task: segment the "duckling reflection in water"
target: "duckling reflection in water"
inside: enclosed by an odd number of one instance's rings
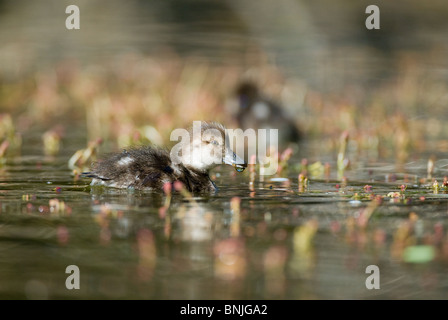
[[[294,122],[291,116],[279,105],[263,96],[260,92],[256,84],[246,81],[248,82],[243,82],[236,88],[236,94],[238,101],[238,111],[236,115],[236,119],[239,127],[245,130],[249,128],[258,129],[279,129],[278,134],[279,142],[287,143],[288,142],[297,142],[302,139],[302,134]]]
[[[218,123],[198,122],[200,126],[200,134],[194,134],[194,125],[188,132],[188,139],[182,139],[182,148],[176,152],[170,152],[165,149],[149,146],[136,147],[127,149],[120,153],[112,154],[107,158],[94,164],[91,172],[84,172],[82,176],[93,178],[91,185],[99,185],[118,188],[127,188],[143,190],[161,190],[166,182],[174,183],[176,181],[181,181],[190,192],[212,192],[218,189],[209,176],[209,171],[218,165],[223,163],[234,167],[238,172],[242,172],[248,165],[231,150],[227,143],[225,127]]]

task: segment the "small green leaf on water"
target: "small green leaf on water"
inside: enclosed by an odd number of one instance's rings
[[[433,246],[429,245],[418,245],[414,246],[410,246],[405,249],[403,253],[403,261],[410,263],[426,263],[433,260],[435,257],[435,250]]]

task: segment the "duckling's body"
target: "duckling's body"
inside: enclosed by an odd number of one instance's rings
[[[201,137],[192,137],[185,147],[192,153],[172,154],[165,149],[150,146],[136,147],[125,150],[120,153],[113,154],[104,160],[94,164],[92,171],[83,173],[84,176],[93,178],[91,185],[101,185],[110,187],[155,190],[162,190],[164,183],[182,182],[189,191],[195,193],[216,191],[216,186],[209,177],[209,171],[220,163],[224,163],[235,166],[235,168],[244,170],[246,164],[225,145],[225,128],[220,124],[201,122]],[[202,162],[198,163],[198,158],[189,157],[189,154],[198,154],[202,149]],[[207,129],[214,130],[216,135],[221,135],[220,139],[206,133]],[[214,153],[209,155],[211,148]]]

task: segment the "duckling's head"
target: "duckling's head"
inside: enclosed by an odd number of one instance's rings
[[[237,86],[236,91],[236,95],[239,101],[240,108],[244,108],[243,109],[247,107],[255,101],[256,101],[259,96],[259,90],[257,85],[253,82],[248,81],[244,81]]]
[[[247,166],[246,162],[242,159],[230,148],[228,139],[226,137],[225,127],[218,123],[212,123],[201,121],[195,121],[189,131],[189,140],[187,140],[187,144],[183,144],[180,154],[178,152],[179,161],[185,166],[198,171],[207,172],[220,164],[225,164],[233,166],[238,172],[242,172]],[[173,149],[171,154],[173,155]],[[176,149],[174,153],[176,154]]]

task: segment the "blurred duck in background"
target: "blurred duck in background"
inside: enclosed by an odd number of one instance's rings
[[[236,118],[239,128],[245,130],[249,128],[258,129],[278,129],[279,146],[289,143],[298,143],[302,138],[302,134],[294,122],[294,117],[288,114],[287,111],[275,102],[261,94],[258,87],[255,83],[246,81],[241,83],[237,88],[236,93],[238,101],[238,111],[236,114]]]

